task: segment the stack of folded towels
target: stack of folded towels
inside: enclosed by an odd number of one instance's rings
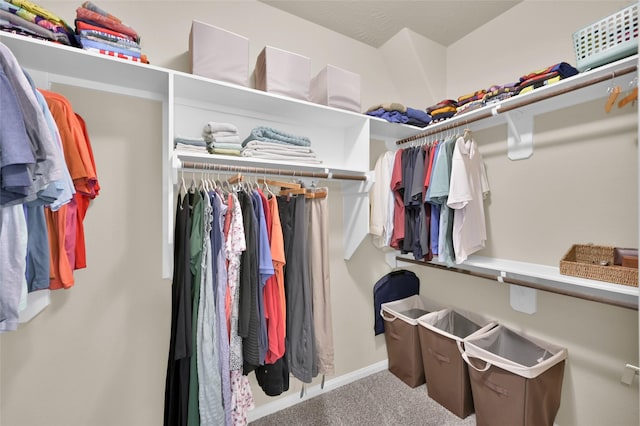
[[[149,63],[147,57],[141,53],[140,38],[137,32],[132,28],[123,23],[120,19],[100,8],[90,1],[85,1],[82,6],[76,9],[76,33],[79,37],[80,43],[83,49],[137,62]]]
[[[174,145],[175,149],[196,153],[208,154],[206,143],[203,138],[199,138],[179,136],[174,136]]]
[[[78,45],[73,29],[61,18],[48,10],[27,0],[0,0],[0,30],[30,37],[54,42],[77,47]]]
[[[203,133],[203,137],[206,144],[207,151],[212,154],[230,155],[241,156],[242,142],[238,134],[238,128],[234,125],[230,123],[218,122],[209,122],[204,126]]]
[[[317,157],[315,152],[310,148],[311,142],[307,137],[289,134],[273,128],[260,126],[253,129],[250,134],[242,143],[242,156],[247,157],[266,159],[288,162],[295,162],[317,164],[322,163]]]

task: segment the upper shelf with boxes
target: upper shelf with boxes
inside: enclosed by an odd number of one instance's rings
[[[360,112],[360,78],[357,74],[329,65],[312,79],[309,58],[271,46],[264,47],[257,58],[253,74],[255,89],[251,87],[249,56],[249,42],[247,38],[199,21],[193,21],[190,36],[191,75],[176,73],[174,77],[174,135],[182,141],[205,139],[199,155],[196,149],[180,150],[184,145],[177,145],[176,155],[179,160],[258,166],[262,164],[289,169],[330,171],[363,175],[369,170],[369,119]],[[212,133],[207,130],[213,129],[223,129]]]

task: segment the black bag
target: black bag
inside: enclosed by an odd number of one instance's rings
[[[381,304],[405,298],[419,294],[419,290],[420,282],[414,272],[402,269],[388,273],[378,280],[374,286],[373,290],[374,312],[374,326],[375,336],[384,332],[384,322],[380,314]]]

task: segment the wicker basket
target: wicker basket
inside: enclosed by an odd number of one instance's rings
[[[576,58],[576,67],[580,72],[603,65],[634,54],[638,51],[638,4],[635,3],[603,19],[573,33],[573,41]]]
[[[560,262],[560,274],[631,286],[638,287],[638,269],[614,265],[615,247],[601,246],[588,244],[584,245],[573,245]],[[606,266],[601,265],[601,262],[607,262]]]

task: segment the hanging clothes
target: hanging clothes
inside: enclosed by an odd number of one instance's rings
[[[471,135],[460,137],[456,141],[452,158],[450,189],[447,205],[454,210],[454,216],[452,237],[456,263],[463,263],[470,254],[484,248],[487,237],[484,210],[484,198],[489,194],[489,186],[481,153]]]
[[[172,305],[170,345],[165,386],[164,421],[164,426],[179,426],[186,425],[188,416],[190,358],[193,352],[192,337],[192,305],[190,259],[191,259],[190,246],[191,220],[188,194],[179,195],[176,208],[174,240],[174,264],[172,282]]]
[[[329,375],[334,374],[334,357],[333,334],[331,307],[329,246],[328,237],[327,198],[312,198],[306,200],[305,210],[308,214],[307,218],[308,230],[307,234],[309,275],[312,290],[313,328],[315,339],[315,350],[317,354],[317,362],[318,374]],[[320,191],[328,192],[328,188],[319,188]]]

